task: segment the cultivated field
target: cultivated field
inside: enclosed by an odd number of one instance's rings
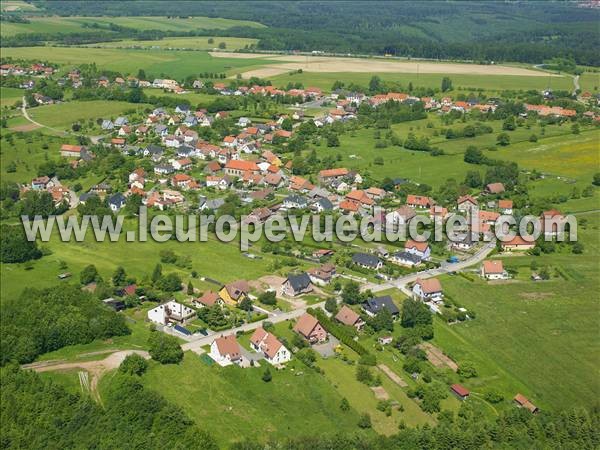
[[[113,17],[109,18],[99,17],[31,17],[29,23],[2,23],[1,36],[9,36],[21,33],[74,33],[98,31],[82,25],[95,23],[107,26],[112,23],[120,26],[142,30],[183,31],[188,31],[204,29],[225,29],[238,26],[246,26],[256,28],[265,27],[258,23],[249,21],[218,18],[200,17],[184,18],[150,17]]]

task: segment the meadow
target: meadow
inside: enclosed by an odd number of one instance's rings
[[[258,39],[231,37],[217,37],[203,36],[201,37],[176,37],[166,38],[159,40],[124,40],[90,44],[89,47],[112,48],[125,48],[134,47],[162,49],[168,50],[173,49],[210,50],[218,49],[219,44],[224,43],[227,50],[237,50],[257,43]],[[212,43],[207,42],[210,39],[214,39]]]
[[[480,376],[465,382],[466,387],[479,394],[491,388],[500,391],[508,401],[519,391],[543,409],[560,409],[578,405],[591,407],[600,394],[597,363],[600,353],[597,337],[597,317],[600,312],[596,294],[600,289],[598,260],[600,248],[599,233],[600,215],[596,213],[577,216],[589,219],[585,229],[579,228],[579,240],[585,248],[583,255],[573,255],[567,249],[541,257],[524,256],[502,257],[505,267],[518,270],[517,280],[495,284],[485,282],[473,276],[473,281],[460,276],[442,276],[441,281],[445,293],[465,307],[476,312],[476,319],[450,326],[436,319],[434,342],[455,360],[473,362]],[[552,275],[549,281],[534,282],[529,280],[530,266],[534,260],[539,267],[549,266]]]
[[[372,76],[377,76],[385,82],[395,82],[407,87],[410,82],[416,87],[440,88],[444,74],[422,73],[380,73],[368,71],[368,65],[365,65],[365,73],[349,72],[316,72],[304,71],[300,73],[294,72],[278,75],[271,78],[274,85],[284,87],[289,83],[302,83],[306,86],[315,86],[329,92],[335,81],[342,81],[347,85],[352,84],[367,87]],[[455,74],[447,75],[452,79],[454,91],[468,91],[480,89],[490,92],[496,92],[506,90],[541,90],[546,88],[550,85],[554,89],[572,89],[573,83],[569,76],[554,77],[550,78],[540,73],[540,76],[496,75],[481,75]]]
[[[0,48],[1,57],[8,57],[47,61],[65,66],[62,71],[67,71],[74,66],[93,62],[106,69],[120,72],[124,75],[129,74],[136,75],[139,69],[144,69],[148,78],[159,77],[183,78],[191,74],[198,74],[207,72],[220,73],[228,73],[234,69],[266,64],[266,60],[243,59],[237,58],[216,58],[203,51],[183,51],[118,49],[74,47],[24,47],[20,48]]]
[[[358,412],[354,409],[343,411],[339,408],[342,397],[327,380],[298,361],[291,361],[282,372],[270,368],[274,378],[268,384],[261,380],[264,367],[243,369],[236,366],[222,368],[215,364],[210,366],[194,353],[187,352],[182,363],[178,365],[162,365],[153,364],[142,380],[145,386],[156,391],[182,408],[196,423],[209,425],[211,432],[221,445],[246,438],[264,439],[268,437],[278,438],[331,433],[357,433]]]
[[[188,31],[208,29],[226,29],[238,26],[245,26],[255,28],[261,28],[265,26],[256,22],[230,19],[204,17],[182,18],[175,17],[171,18],[167,17],[62,17],[53,16],[51,17],[29,17],[30,23],[2,23],[1,36],[10,36],[21,33],[76,33],[97,31],[97,29],[82,26],[86,24],[96,23],[107,26],[111,23],[120,26],[141,30],[182,31]]]
[[[4,108],[5,107],[11,107],[15,105],[19,101],[21,101],[24,92],[22,89],[6,87],[0,87],[0,107]]]

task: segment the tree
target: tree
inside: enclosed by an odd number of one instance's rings
[[[580,242],[575,242],[572,247],[572,253],[577,254],[582,254],[584,250],[584,247],[582,243]]]
[[[248,312],[253,310],[253,305],[252,301],[249,297],[245,296],[238,304],[238,307],[243,310]]]
[[[392,315],[387,308],[382,308],[375,316],[370,323],[375,331],[380,331],[384,330],[393,331],[394,323]]]
[[[341,399],[340,405],[340,409],[343,411],[347,411],[350,409],[350,405],[347,399],[345,397]]]
[[[181,283],[182,283],[181,279],[179,275],[175,273],[171,273],[161,277],[156,284],[159,289],[166,292],[173,292],[178,291],[182,289]]]
[[[125,270],[122,266],[118,266],[115,271],[112,277],[112,279],[113,285],[117,287],[122,286],[125,284],[127,276]]]
[[[362,413],[360,417],[358,423],[359,428],[366,429],[372,428],[372,424],[370,416],[368,413]]]
[[[226,44],[225,42],[221,42],[218,44],[218,48],[221,49],[226,49]]]
[[[444,77],[442,80],[441,85],[441,90],[442,92],[446,92],[452,90],[453,88],[452,80],[448,77]]]
[[[327,137],[327,147],[339,147],[340,143],[338,136],[334,133],[330,133]]]
[[[156,284],[161,278],[162,276],[162,267],[160,264],[156,264],[151,277],[151,281]]]
[[[186,293],[187,291],[187,295],[194,295],[194,287],[191,281],[191,279],[188,283]]]
[[[80,281],[82,285],[86,285],[93,282],[98,280],[99,279],[99,275],[97,270],[95,266],[93,265],[88,265],[81,271],[80,276]]]
[[[403,302],[401,316],[401,325],[406,328],[411,328],[420,325],[432,325],[432,316],[428,306],[418,300],[412,299],[407,299]]]
[[[464,362],[466,363],[461,364],[458,369],[458,373],[461,377],[466,378],[472,378],[477,376],[477,371],[473,363],[469,362]]]
[[[148,341],[149,345],[149,351],[151,358],[163,364],[178,364],[183,358],[183,352],[176,337],[157,331],[151,333]]]
[[[262,380],[265,382],[270,382],[272,379],[272,375],[269,368],[267,367],[262,376]]]
[[[510,131],[514,131],[517,127],[515,118],[513,115],[509,115],[504,121],[502,127],[503,130]]]
[[[356,380],[365,384],[370,384],[373,380],[373,376],[371,371],[368,366],[360,364],[358,364],[356,370]]]
[[[533,142],[534,143],[538,141],[538,138],[536,134],[532,134],[529,138],[529,142]]]
[[[119,367],[119,371],[130,375],[134,375],[141,376],[146,370],[148,366],[147,361],[143,357],[139,355],[134,353],[127,356],[125,358]]]
[[[361,303],[363,299],[362,295],[360,291],[360,286],[357,282],[349,281],[344,285],[341,296],[343,302],[349,304],[349,305]]]
[[[335,298],[333,297],[328,297],[325,302],[325,310],[332,314],[334,314],[337,310],[337,302]]]
[[[504,133],[500,133],[497,137],[497,139],[496,140],[498,145],[502,146],[506,146],[510,144],[510,137],[508,134]]]
[[[207,42],[209,43],[207,44],[213,44],[214,42],[214,38],[210,37],[212,38],[209,38]]]
[[[596,186],[600,186],[600,171],[599,173],[595,173],[593,176],[593,179],[592,184]]]
[[[259,302],[266,305],[276,305],[277,301],[276,296],[276,292],[274,291],[266,291],[262,293],[258,296],[258,298]]]
[[[42,254],[35,241],[28,241],[23,226],[17,226],[3,225],[0,229],[0,260],[4,263],[20,263],[40,258]]]
[[[464,162],[472,164],[482,164],[485,158],[482,151],[474,146],[469,146],[466,150],[464,156]]]
[[[580,128],[578,124],[576,123],[574,124],[573,124],[571,128],[571,132],[576,135],[579,134],[580,134]]]
[[[493,389],[489,389],[484,395],[485,400],[491,403],[500,403],[504,398],[503,394],[497,390]]]
[[[369,82],[369,88],[370,92],[375,93],[379,92],[381,88],[381,81],[380,77],[376,76],[372,76],[372,77]]]
[[[482,178],[480,172],[475,170],[471,170],[466,173],[466,174],[464,183],[468,186],[472,188],[478,188],[482,186]]]

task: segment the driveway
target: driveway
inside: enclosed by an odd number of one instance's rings
[[[340,344],[339,340],[332,335],[329,335],[329,339],[327,342],[320,344],[316,344],[312,346],[313,350],[320,354],[321,357],[326,358],[330,357],[335,356],[335,348]]]

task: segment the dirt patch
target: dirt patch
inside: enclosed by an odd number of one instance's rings
[[[274,57],[279,57],[282,55],[270,54],[248,53],[222,52],[218,52],[213,51],[209,52],[210,56],[220,58],[246,59],[270,59]]]
[[[264,284],[268,285],[271,289],[278,290],[280,289],[282,284],[285,282],[285,278],[279,276],[273,275],[268,275],[266,276],[260,277],[257,281]]]
[[[387,400],[390,398],[388,393],[387,392],[384,388],[380,386],[375,386],[377,387],[370,387],[373,392],[377,400]]]
[[[11,127],[10,129],[14,131],[21,132],[27,132],[35,130],[42,127],[35,124],[31,123],[28,124]]]
[[[457,373],[458,365],[451,359],[443,353],[440,349],[429,343],[423,343],[419,345],[419,348],[423,349],[426,353],[427,358],[431,364],[437,367],[447,367]]]
[[[529,292],[527,293],[520,293],[519,295],[523,298],[527,300],[544,300],[546,299],[554,296],[554,292]]]
[[[402,387],[407,387],[408,385],[402,378],[390,369],[387,365],[383,364],[379,364],[377,367],[383,372],[395,383]]]

